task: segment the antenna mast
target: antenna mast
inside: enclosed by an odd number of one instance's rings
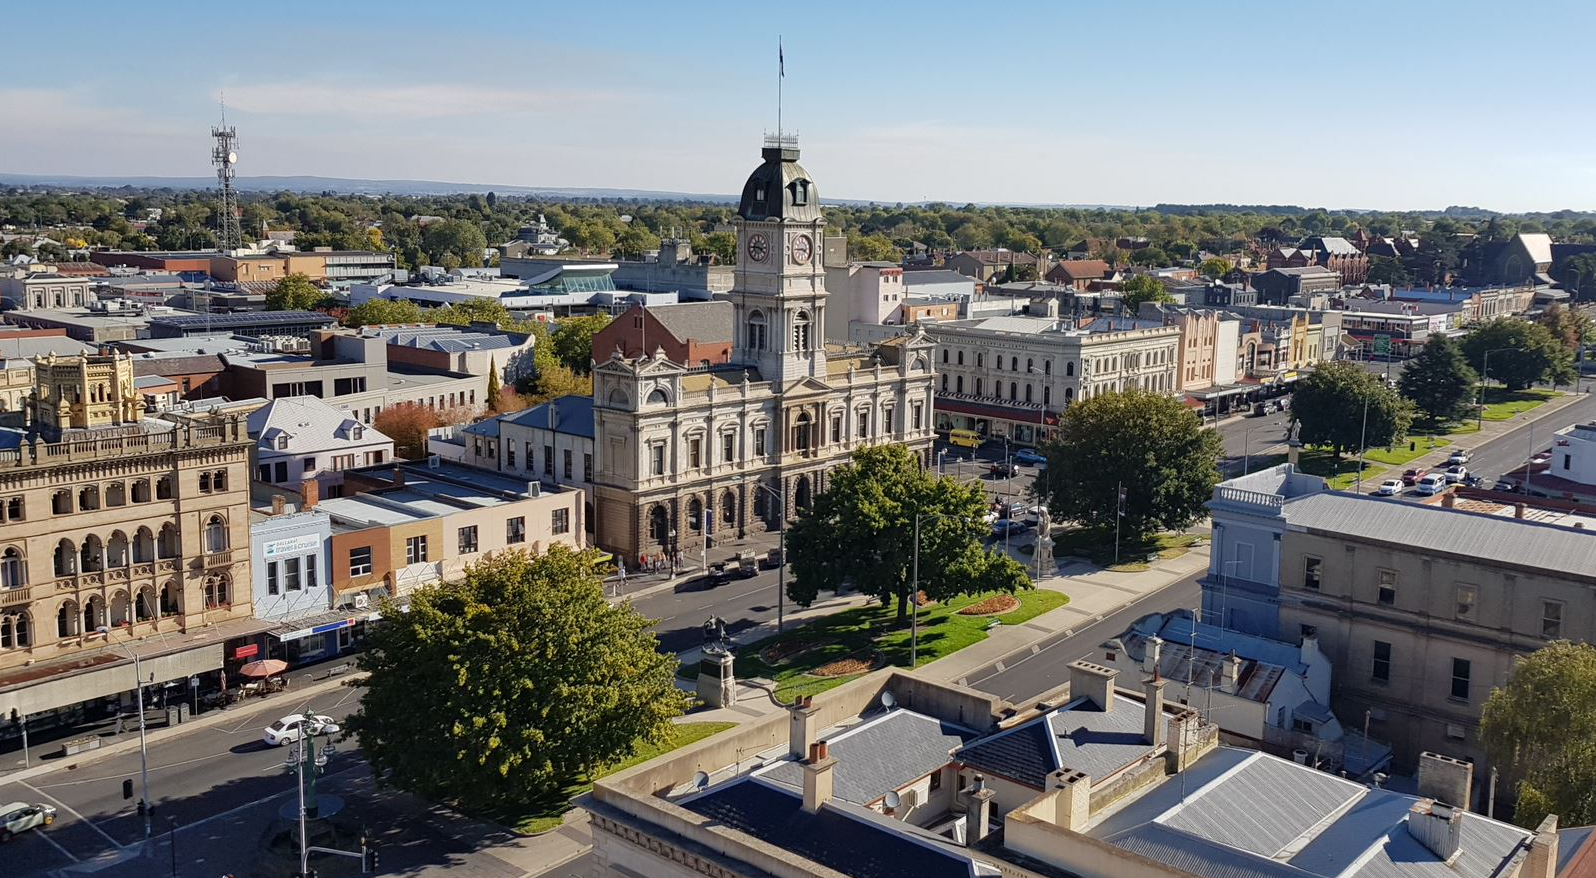
[[[212,163],[216,166],[220,189],[219,196],[217,230],[217,248],[222,251],[235,250],[242,246],[242,237],[237,196],[234,186],[237,157],[236,129],[227,125],[225,117],[225,101],[222,101],[221,124],[212,128],[211,135],[215,142],[212,155]]]

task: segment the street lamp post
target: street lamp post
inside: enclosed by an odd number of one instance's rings
[[[141,778],[141,799],[139,810],[143,817],[144,838],[147,846],[151,833],[151,818],[152,804],[150,800],[148,783],[147,744],[145,709],[143,697],[144,680],[142,675],[140,657],[129,645],[119,643],[113,639],[110,629],[106,626],[99,626],[96,631],[106,636],[108,642],[119,644],[134,663],[140,744]]]
[[[1367,419],[1370,396],[1365,393],[1360,434],[1360,447],[1358,467],[1356,478],[1356,491],[1361,494],[1361,478],[1365,463],[1366,441]]]
[[[754,481],[755,487],[770,493],[776,500],[778,504],[780,526],[778,540],[778,550],[780,557],[778,567],[778,634],[782,633],[784,626],[784,612],[785,572],[787,561],[785,554],[785,532],[786,526],[785,503],[783,494],[759,481]]]
[[[914,521],[911,590],[909,598],[911,619],[911,670],[917,666],[918,615],[918,582],[921,523],[926,518],[946,518],[953,517],[942,513],[930,512],[916,512]]]

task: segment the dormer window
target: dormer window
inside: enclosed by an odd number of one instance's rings
[[[761,184],[754,189],[754,199],[759,202],[762,202],[766,201],[766,188]]]
[[[285,434],[279,434],[276,440],[276,450],[287,450],[289,443],[289,437]]]
[[[357,424],[351,428],[351,436],[352,440],[361,440],[363,437],[363,427]]]
[[[808,187],[808,181],[804,180],[798,180],[791,184],[789,188],[792,195],[792,203],[796,206],[807,205],[809,196]]]

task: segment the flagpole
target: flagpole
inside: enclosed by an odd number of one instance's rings
[[[782,131],[782,98],[784,74],[784,51],[780,34],[778,40],[778,130],[777,135],[778,149],[781,145]]]

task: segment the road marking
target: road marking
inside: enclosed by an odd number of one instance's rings
[[[223,812],[190,823],[178,825],[177,830],[181,832],[200,827],[212,822],[232,816],[237,813],[288,795],[296,791],[291,788],[261,799],[252,801]],[[342,770],[321,776],[318,782],[328,780],[358,769],[367,767],[365,763],[361,761]]]
[[[57,798],[30,784],[24,782],[21,785],[26,787],[56,803],[59,807],[67,812],[102,836],[117,850],[124,850],[125,846],[118,842],[95,824],[69,805]]]
[[[233,755],[230,750],[172,763],[149,766],[149,772],[154,773],[163,769],[183,766]],[[40,788],[57,788],[103,782],[123,777],[126,773],[119,773],[114,775],[90,778],[85,778],[48,784],[39,784]]]
[[[44,831],[45,827],[41,827],[37,835],[74,863],[82,862],[81,860],[70,852],[59,843],[50,837],[48,833]]]

